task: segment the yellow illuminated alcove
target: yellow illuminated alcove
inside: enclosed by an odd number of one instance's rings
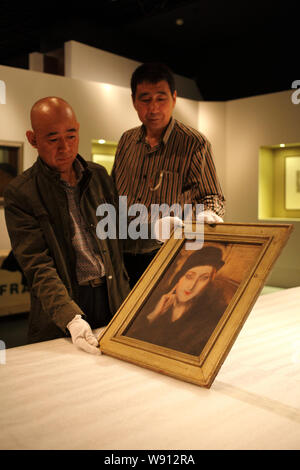
[[[113,165],[117,146],[117,142],[107,141],[104,139],[97,140],[92,140],[92,161],[96,163],[100,164],[105,167],[108,173],[111,174],[111,172]]]
[[[260,147],[259,154],[259,178],[258,217],[262,220],[274,219],[289,220],[300,219],[300,204],[297,203],[300,199],[299,184],[297,188],[297,179],[299,175],[296,170],[292,168],[295,162],[300,164],[300,143],[293,143],[283,144]],[[290,174],[292,170],[295,174]]]

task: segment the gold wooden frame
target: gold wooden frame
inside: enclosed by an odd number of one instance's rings
[[[188,354],[184,352],[144,341],[126,335],[127,331],[140,315],[145,303],[158,288],[162,279],[169,279],[164,274],[178,256],[182,256],[186,239],[176,239],[176,235],[163,245],[149,266],[107,327],[99,338],[100,348],[103,353],[179,379],[209,388],[212,384],[222,364],[227,356],[263,287],[269,273],[287,241],[293,228],[293,225],[249,224],[225,224],[205,225],[204,236],[204,246],[214,244],[220,247],[231,247],[232,253],[238,253],[239,249],[249,249],[253,260],[248,265],[248,271],[238,284],[225,310],[199,355]],[[233,263],[227,262],[227,271],[232,270]],[[195,232],[195,226],[190,226],[190,231]],[[186,228],[185,235],[189,237]]]

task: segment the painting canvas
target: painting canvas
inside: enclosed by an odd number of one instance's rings
[[[300,210],[300,156],[293,156],[291,157],[286,157],[285,160],[285,208],[288,210]]]
[[[249,267],[253,265],[262,247],[254,244],[250,246],[237,243],[216,242],[212,243],[207,242],[200,250],[180,250],[162,276],[159,286],[149,297],[138,313],[137,317],[124,334],[128,336],[155,344],[198,356],[204,347],[243,279],[248,275]]]
[[[112,320],[100,339],[100,347],[103,352],[171,376],[203,386],[210,387],[217,373],[251,310],[269,272],[287,240],[292,229],[292,225],[232,224],[217,224],[213,226],[205,226],[204,241],[192,249],[185,239],[172,238],[164,244],[158,254]],[[191,234],[196,229],[191,225]]]

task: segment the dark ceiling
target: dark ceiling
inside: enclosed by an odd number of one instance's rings
[[[0,1],[0,65],[28,68],[28,53],[33,52],[45,53],[63,47],[64,41],[75,40],[140,62],[161,61],[169,65],[175,73],[195,79],[204,100],[227,100],[291,89],[292,82],[298,78],[299,60],[297,48],[298,42],[299,2],[249,1],[232,2],[228,1],[150,0],[108,0],[92,2],[88,0],[79,3],[56,1],[35,5],[31,2],[22,2],[22,7],[10,1]]]

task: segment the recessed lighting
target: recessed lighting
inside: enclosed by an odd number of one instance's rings
[[[281,146],[279,147],[285,147],[285,144],[283,143],[279,145]]]
[[[103,88],[107,91],[110,91],[112,87],[111,86],[110,84],[102,83]]]
[[[103,139],[99,139],[101,140],[98,140],[99,145],[100,144],[103,144],[107,141]]]

